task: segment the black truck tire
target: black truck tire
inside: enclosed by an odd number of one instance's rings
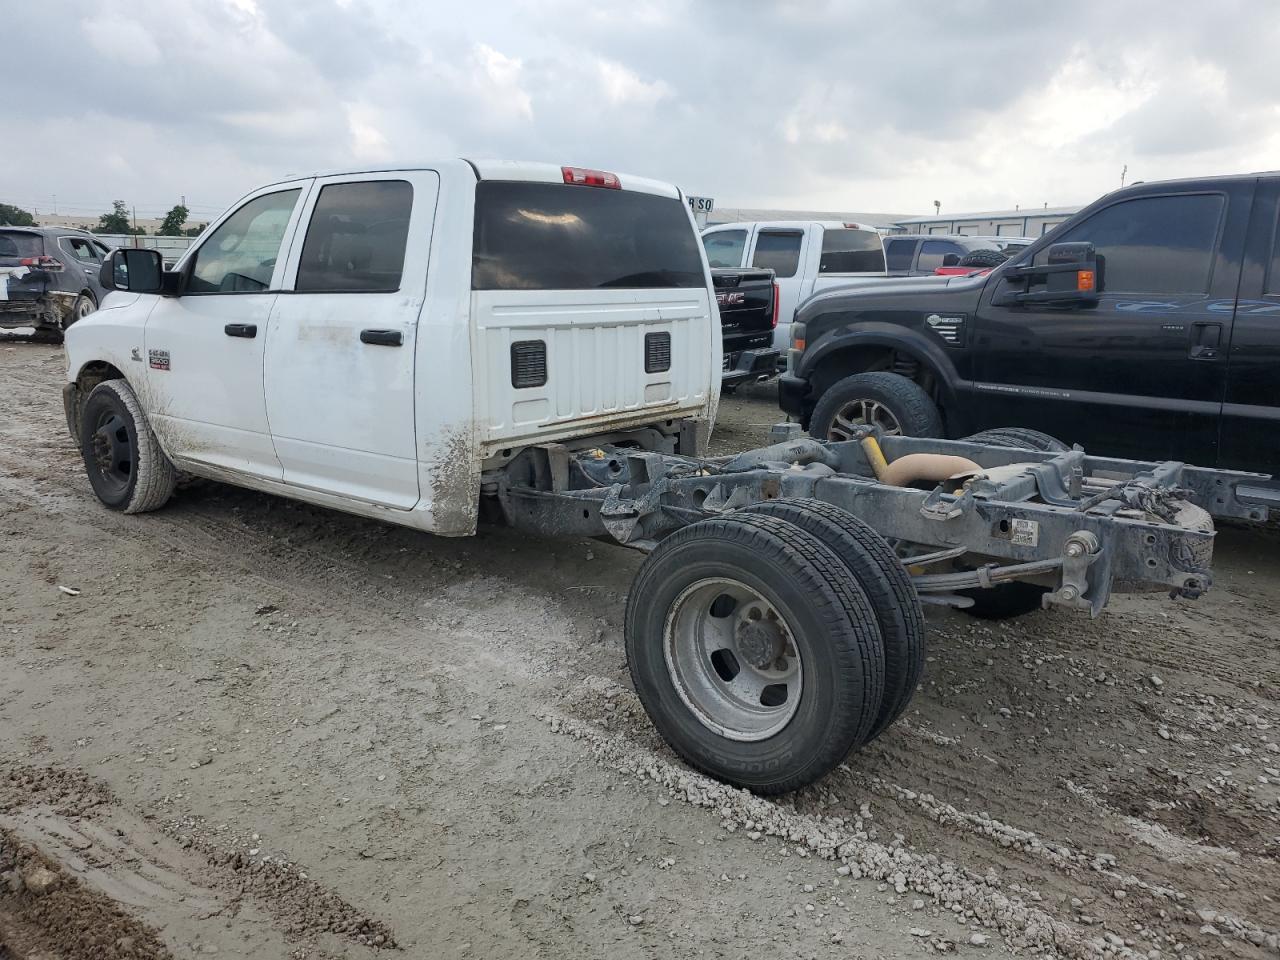
[[[809,435],[821,440],[846,440],[859,423],[873,422],[889,435],[899,434],[917,437],[943,437],[943,425],[940,411],[926,391],[913,381],[895,373],[883,372],[870,372],[852,375],[837,382],[821,395],[810,420]]]
[[[780,518],[737,514],[688,525],[661,542],[640,568],[627,600],[624,640],[635,690],[661,737],[688,763],[719,780],[766,795],[793,791],[822,777],[865,741],[879,714],[884,691],[884,647],[870,601],[837,555],[814,536]],[[770,671],[789,679],[755,690]]]
[[[177,471],[160,446],[131,387],[123,378],[104,381],[95,386],[81,405],[80,448],[90,483],[101,502],[111,509],[131,514],[157,510],[172,496],[177,480]]]
[[[1002,620],[1015,618],[1042,609],[1042,598],[1051,588],[1038,584],[1015,581],[988,588],[959,589],[958,594],[975,600],[973,606],[958,608],[963,612],[980,619],[991,620]]]
[[[976,269],[990,269],[1000,266],[1008,259],[1006,255],[995,250],[978,250],[961,257],[957,265],[963,267],[970,267]]]
[[[1070,449],[1067,444],[1045,433],[1027,428],[1013,427],[1002,427],[985,430],[965,438],[966,441],[984,443],[999,446],[1021,449],[1051,452],[1062,452]]]
[[[862,587],[871,603],[884,644],[885,668],[885,688],[880,711],[868,737],[868,742],[877,738],[902,714],[912,698],[923,673],[926,653],[926,629],[924,615],[909,574],[893,549],[873,528],[849,512],[826,502],[805,498],[760,501],[743,508],[732,515],[748,514],[774,516],[789,522],[818,538],[841,558],[850,576]]]

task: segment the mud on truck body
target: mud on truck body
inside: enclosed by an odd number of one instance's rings
[[[845,442],[821,442],[780,431],[778,444],[728,457],[705,456],[723,362],[715,290],[683,196],[667,184],[600,171],[522,163],[449,161],[427,166],[319,174],[262,187],[214,223],[171,272],[152,250],[115,250],[101,271],[110,292],[101,310],[67,331],[66,415],[95,493],[106,506],[132,514],[157,509],[172,496],[178,470],[446,535],[473,534],[481,503],[515,527],[544,535],[601,537],[647,552],[628,599],[624,640],[636,691],[661,734],[688,762],[723,780],[767,794],[811,783],[886,729],[906,709],[923,671],[925,642],[922,601],[949,604],[998,617],[1048,604],[1098,613],[1114,590],[1154,590],[1193,598],[1211,585],[1212,516],[1262,518],[1266,512],[1237,495],[1252,476],[1181,465],[1091,458],[1082,451],[1021,449],[1004,434],[981,441],[909,440],[864,425]]]

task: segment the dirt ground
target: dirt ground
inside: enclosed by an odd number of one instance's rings
[[[1217,544],[1215,590],[1194,604],[1154,595],[1121,598],[1096,622],[1054,610],[1000,625],[932,612],[928,674],[908,716],[824,782],[776,803],[727,789],[688,770],[658,742],[629,688],[620,635],[623,604],[639,555],[593,541],[541,541],[489,526],[476,539],[446,540],[211,483],[191,483],[160,513],[128,518],[99,507],[66,435],[58,392],[64,366],[60,348],[0,342],[0,379],[8,409],[0,430],[0,958],[369,957],[386,950],[410,957],[918,957],[945,951],[967,956],[1265,957],[1280,954],[1280,542],[1273,529],[1224,529]],[[766,386],[724,399],[715,442],[720,453],[760,442],[778,416]]]

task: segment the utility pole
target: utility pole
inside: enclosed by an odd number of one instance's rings
[[[133,246],[138,247],[136,216],[136,205],[131,205],[132,217],[132,224],[134,237],[133,238]]]
[[[1122,189],[1125,185],[1126,178],[1127,172],[1127,164],[1125,164],[1122,169],[1120,180],[1120,185]]]
[[[939,200],[934,200],[933,204],[935,207],[935,215],[940,215],[940,211],[941,203]]]
[[[57,205],[56,194],[53,194],[52,198],[53,202],[53,212],[56,217],[57,215]]]

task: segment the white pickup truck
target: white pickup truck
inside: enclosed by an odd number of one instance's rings
[[[888,436],[868,423],[839,444],[794,438],[732,457],[704,457],[723,364],[720,325],[709,269],[690,213],[678,189],[656,181],[575,167],[452,160],[430,165],[320,174],[270,184],[248,195],[212,225],[171,271],[154,250],[116,249],[102,263],[103,303],[66,332],[65,412],[94,492],[107,507],[133,514],[160,508],[174,493],[178,470],[446,535],[471,534],[482,502],[518,529],[545,535],[602,537],[648,552],[628,596],[624,639],[635,690],[662,736],[691,764],[729,782],[767,794],[811,783],[882,732],[906,709],[922,675],[925,637],[919,595],[988,616],[1010,616],[1047,603],[1098,613],[1114,587],[1198,595],[1211,583],[1212,522],[1188,497],[1227,517],[1266,516],[1235,496],[1244,475],[983,443]]]
[[[774,269],[779,297],[773,345],[784,358],[790,345],[790,324],[796,308],[816,292],[887,276],[882,239],[874,227],[853,222],[821,221],[757,221],[719,224],[702,231],[702,240],[712,268],[758,267]]]

